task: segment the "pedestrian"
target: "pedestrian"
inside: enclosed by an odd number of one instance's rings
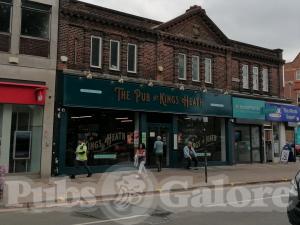
[[[140,174],[141,176],[142,172],[146,173],[145,162],[146,164],[146,147],[144,143],[141,143],[138,149],[137,150],[138,167],[139,171],[138,169],[139,176]]]
[[[184,152],[184,158],[185,158],[187,162],[187,166],[186,169],[190,169],[192,161],[194,162],[194,166],[197,167],[198,165],[198,160],[196,154],[196,153],[193,147],[193,144],[190,140],[187,145],[188,146],[185,146],[183,150]]]
[[[83,139],[79,139],[78,141],[78,145],[75,152],[76,158],[74,162],[76,170],[77,170],[81,167],[79,166],[84,166],[88,174],[87,177],[91,177],[92,175],[91,169],[89,167],[87,163],[87,158],[88,160],[87,153],[88,151],[87,146],[84,140]],[[74,179],[75,179],[75,174],[74,174],[69,178]]]
[[[157,136],[156,141],[154,143],[154,150],[156,161],[158,171],[159,173],[162,169],[163,152],[163,149],[164,145],[162,141],[161,140],[161,136]]]

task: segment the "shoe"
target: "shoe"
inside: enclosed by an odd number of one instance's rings
[[[71,179],[75,179],[75,175],[71,175],[70,178]]]
[[[87,177],[91,177],[92,175],[92,173],[91,173],[87,175]]]
[[[187,170],[191,170],[191,168],[186,168]]]

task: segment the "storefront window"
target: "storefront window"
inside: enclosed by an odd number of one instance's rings
[[[207,122],[203,122],[203,117],[199,116],[180,116],[178,120],[178,148],[181,152],[188,141],[193,141],[196,152],[202,152],[206,151],[212,154],[208,159],[210,161],[226,161],[226,152],[225,147],[226,149],[225,136],[225,123],[224,119],[216,118],[209,117]]]
[[[84,139],[88,147],[88,164],[92,166],[114,165],[120,163],[127,163],[132,161],[134,153],[134,113],[132,112],[108,110],[86,109],[73,108],[68,111],[69,116],[68,121],[67,146],[66,153],[66,166],[73,166],[75,158],[75,152],[78,141],[78,139]]]

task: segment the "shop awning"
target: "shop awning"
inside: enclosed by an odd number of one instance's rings
[[[45,85],[31,84],[24,83],[4,82],[0,82],[0,103],[13,104],[35,105],[44,105],[45,103],[45,99],[47,87]]]

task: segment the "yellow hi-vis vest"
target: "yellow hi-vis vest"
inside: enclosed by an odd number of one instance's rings
[[[76,149],[76,160],[81,161],[87,161],[87,145],[85,143],[81,143],[83,144],[78,145]]]

